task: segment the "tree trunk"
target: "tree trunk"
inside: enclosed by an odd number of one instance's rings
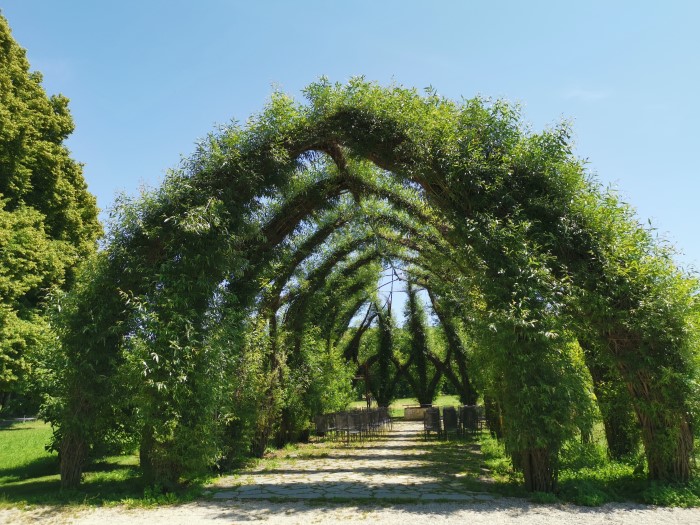
[[[139,452],[140,465],[143,479],[146,485],[152,485],[155,481],[155,473],[152,458],[154,442],[154,430],[152,426],[146,425],[142,431]]]
[[[550,451],[546,448],[531,448],[521,452],[521,465],[523,469],[526,489],[531,492],[553,492],[556,487],[557,478]]]
[[[81,482],[83,470],[87,456],[87,445],[84,439],[73,433],[67,432],[61,441],[60,450],[61,459],[60,464],[61,489],[77,489]]]
[[[609,457],[618,460],[637,452],[641,439],[639,425],[629,392],[618,370],[601,363],[598,345],[588,340],[579,337],[579,343],[584,352],[585,361],[592,378],[594,391],[602,417],[607,444]]]
[[[459,390],[458,390],[461,403],[465,405],[473,405],[477,403],[478,398],[478,394],[471,383],[466,363],[462,356],[455,355],[455,359],[458,365],[459,375],[461,380]]]
[[[628,392],[620,377],[611,377],[611,373],[607,373],[599,366],[589,366],[593,380],[594,392],[596,396],[603,421],[609,456],[613,459],[620,459],[636,452],[639,446],[641,437],[638,423],[632,403]]]
[[[477,403],[478,395],[471,382],[470,377],[466,351],[455,327],[453,319],[448,317],[437,299],[432,292],[428,289],[428,293],[434,310],[443,328],[449,347],[452,351],[458,369],[459,379],[452,371],[450,367],[449,359],[446,360],[443,372],[453,384],[458,391],[461,403],[465,405],[473,405]]]
[[[618,460],[628,456],[636,452],[640,443],[640,434],[636,422],[633,418],[634,414],[629,412],[631,407],[616,407],[620,410],[607,410],[603,417],[603,424],[610,458]]]
[[[669,391],[675,385],[661,385],[650,369],[640,366],[639,359],[631,360],[629,356],[639,355],[633,351],[636,344],[632,338],[610,338],[613,352],[618,358],[618,367],[621,375],[624,379],[632,400],[641,428],[641,433],[647,461],[649,479],[667,482],[687,482],[690,478],[692,453],[694,444],[689,415],[685,407],[679,384],[677,392]]]
[[[487,424],[492,435],[499,440],[504,437],[503,428],[503,419],[499,404],[495,399],[488,395],[484,395],[484,414]]]
[[[691,463],[694,441],[688,417],[679,415],[675,419],[671,413],[662,418],[662,423],[655,421],[646,414],[637,411],[642,425],[642,439],[644,444],[647,461],[649,479],[668,482],[677,482],[684,483],[689,481],[691,473]]]
[[[12,396],[12,392],[2,392],[4,393],[0,393],[0,412],[1,414],[3,410],[6,410],[10,403]]]
[[[297,436],[300,432],[298,428],[295,427],[294,420],[294,416],[288,407],[283,407],[281,411],[279,420],[280,422],[278,427],[275,432],[274,441],[275,448],[281,448],[290,443],[293,443],[297,441]]]

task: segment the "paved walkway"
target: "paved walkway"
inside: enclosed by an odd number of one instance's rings
[[[385,438],[347,445],[340,443],[333,447],[326,444],[303,447],[299,451],[279,454],[277,459],[263,461],[258,468],[246,472],[236,477],[220,478],[213,492],[213,498],[220,500],[238,499],[283,500],[384,500],[392,502],[439,501],[475,502],[496,500],[497,495],[466,490],[460,473],[448,473],[428,455],[430,447],[441,446],[434,440],[426,441],[422,436],[422,422],[396,422]],[[479,454],[476,444],[472,445],[472,454]],[[449,461],[449,455],[442,454],[442,459]],[[469,444],[459,444],[463,451]]]
[[[462,442],[425,442],[420,435],[421,424],[399,423],[387,438],[356,446],[313,444],[291,451],[277,452],[276,458],[263,461],[259,466],[238,476],[221,478],[211,489],[210,496],[187,504],[131,509],[121,506],[78,509],[47,506],[25,509],[0,507],[0,524],[44,523],[54,525],[199,525],[262,522],[272,525],[335,525],[339,522],[351,524],[411,525],[446,524],[490,525],[494,523],[512,525],[695,525],[700,524],[700,509],[659,508],[628,503],[617,503],[591,508],[568,505],[539,505],[523,499],[502,497],[478,491],[489,486],[476,478],[483,460],[476,445]]]

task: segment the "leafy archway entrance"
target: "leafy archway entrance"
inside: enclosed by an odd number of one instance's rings
[[[232,126],[208,138],[182,168],[169,174],[161,189],[119,207],[106,249],[83,268],[79,286],[61,302],[61,338],[65,359],[62,386],[53,409],[60,442],[62,484],[77,486],[86,459],[116,435],[136,435],[146,477],[166,485],[195,474],[221,457],[225,443],[263,448],[275,423],[269,414],[282,413],[278,386],[290,378],[284,372],[303,369],[303,355],[332,353],[353,315],[367,302],[381,262],[404,261],[413,281],[427,288],[448,324],[459,323],[476,343],[483,394],[498,415],[506,445],[531,490],[552,490],[556,481],[558,451],[563,442],[581,429],[584,364],[590,371],[604,421],[623,449],[634,439],[622,422],[637,418],[651,479],[688,480],[692,445],[689,403],[693,373],[691,323],[694,283],[683,276],[626,207],[592,183],[571,153],[565,126],[536,135],[525,131],[514,108],[477,99],[456,103],[434,95],[355,80],[344,86],[321,81],[306,88],[307,104],[301,106],[280,93],[244,128]],[[227,407],[263,402],[274,409],[260,416],[252,433]],[[377,355],[377,367],[389,367],[390,355]]]

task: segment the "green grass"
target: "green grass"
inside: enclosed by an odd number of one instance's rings
[[[644,469],[645,462],[641,453],[622,461],[608,460],[605,448],[599,444],[591,444],[569,443],[562,451],[558,495],[561,499],[581,505],[596,506],[609,502],[620,501],[632,501],[663,506],[690,507],[700,506],[700,481],[696,476],[689,484],[680,485],[652,482],[647,479]]]
[[[532,494],[525,492],[522,483],[522,474],[514,471],[502,445],[484,431],[479,439],[484,460],[482,465],[487,468],[493,480],[492,491],[511,496],[524,497],[538,503],[564,502],[584,506],[598,506],[611,502],[633,502],[663,506],[684,507],[700,507],[700,479],[696,476],[689,484],[680,485],[652,482],[647,479],[643,468],[644,461],[642,456],[631,457],[624,461],[613,461],[608,459],[605,447],[598,443],[582,444],[578,442],[570,442],[564,448],[560,456],[560,466],[558,486],[554,494],[536,493]]]
[[[58,458],[56,453],[49,453],[44,449],[51,436],[51,427],[44,422],[26,422],[0,427],[0,507],[5,506],[19,507],[37,504],[72,505],[103,505],[124,504],[137,507],[193,500],[202,493],[201,486],[197,485],[175,494],[164,494],[159,489],[143,486],[138,468],[138,457],[134,455],[109,457],[90,466],[84,474],[83,482],[79,490],[61,490],[60,483]]]
[[[478,490],[525,498],[541,503],[566,502],[594,507],[609,502],[631,501],[665,506],[700,507],[700,479],[696,478],[686,485],[673,485],[648,482],[641,467],[641,457],[633,457],[626,461],[609,461],[600,443],[587,444],[571,443],[562,451],[558,489],[555,494],[528,494],[523,487],[521,474],[514,471],[502,445],[485,432],[471,440],[456,439],[426,443],[425,456],[429,468],[446,483],[462,485],[465,490]],[[56,453],[47,453],[44,447],[51,435],[50,426],[40,422],[29,422],[0,427],[0,507],[20,507],[38,504],[46,504],[63,506],[124,504],[133,507],[144,507],[190,501],[202,495],[202,484],[195,484],[177,493],[164,494],[156,488],[144,486],[139,474],[137,455],[109,457],[87,468],[80,490],[61,491]],[[321,443],[295,447],[288,447],[270,455],[271,465],[283,458],[325,457],[334,445]],[[395,402],[401,408],[415,400],[403,399]],[[437,404],[452,404],[454,399],[446,396]]]
[[[47,453],[44,448],[52,434],[50,426],[41,422],[34,421],[22,423],[13,423],[8,426],[0,426],[0,488],[8,484],[20,482],[29,478],[35,478],[47,476],[57,471],[58,465],[57,455]]]
[[[410,405],[415,406],[419,404],[417,398],[400,398],[393,401],[392,402],[389,407],[391,417],[403,417],[403,410],[405,405]],[[440,395],[433,401],[433,405],[438,406],[458,406],[462,403],[459,402],[459,397],[455,395]],[[350,408],[362,408],[366,407],[366,401],[355,401],[350,404]]]

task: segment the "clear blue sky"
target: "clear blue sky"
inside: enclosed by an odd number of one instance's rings
[[[357,74],[385,84],[391,81],[420,88],[430,85],[452,99],[480,94],[522,103],[524,116],[536,131],[563,118],[573,119],[578,155],[589,160],[590,169],[606,184],[615,185],[644,221],[648,219],[685,254],[678,259],[685,265],[700,267],[700,170],[698,166],[700,107],[700,1],[499,1],[327,0],[323,1],[143,0],[100,1],[92,0],[4,0],[1,7],[17,41],[26,49],[33,69],[43,72],[45,89],[51,94],[62,93],[70,98],[76,129],[68,144],[75,159],[85,164],[85,177],[102,210],[109,208],[117,191],[135,194],[141,184],[157,185],[166,170],[194,150],[194,142],[220,123],[245,119],[262,107],[274,85],[297,97],[304,86],[322,75],[341,82]]]

